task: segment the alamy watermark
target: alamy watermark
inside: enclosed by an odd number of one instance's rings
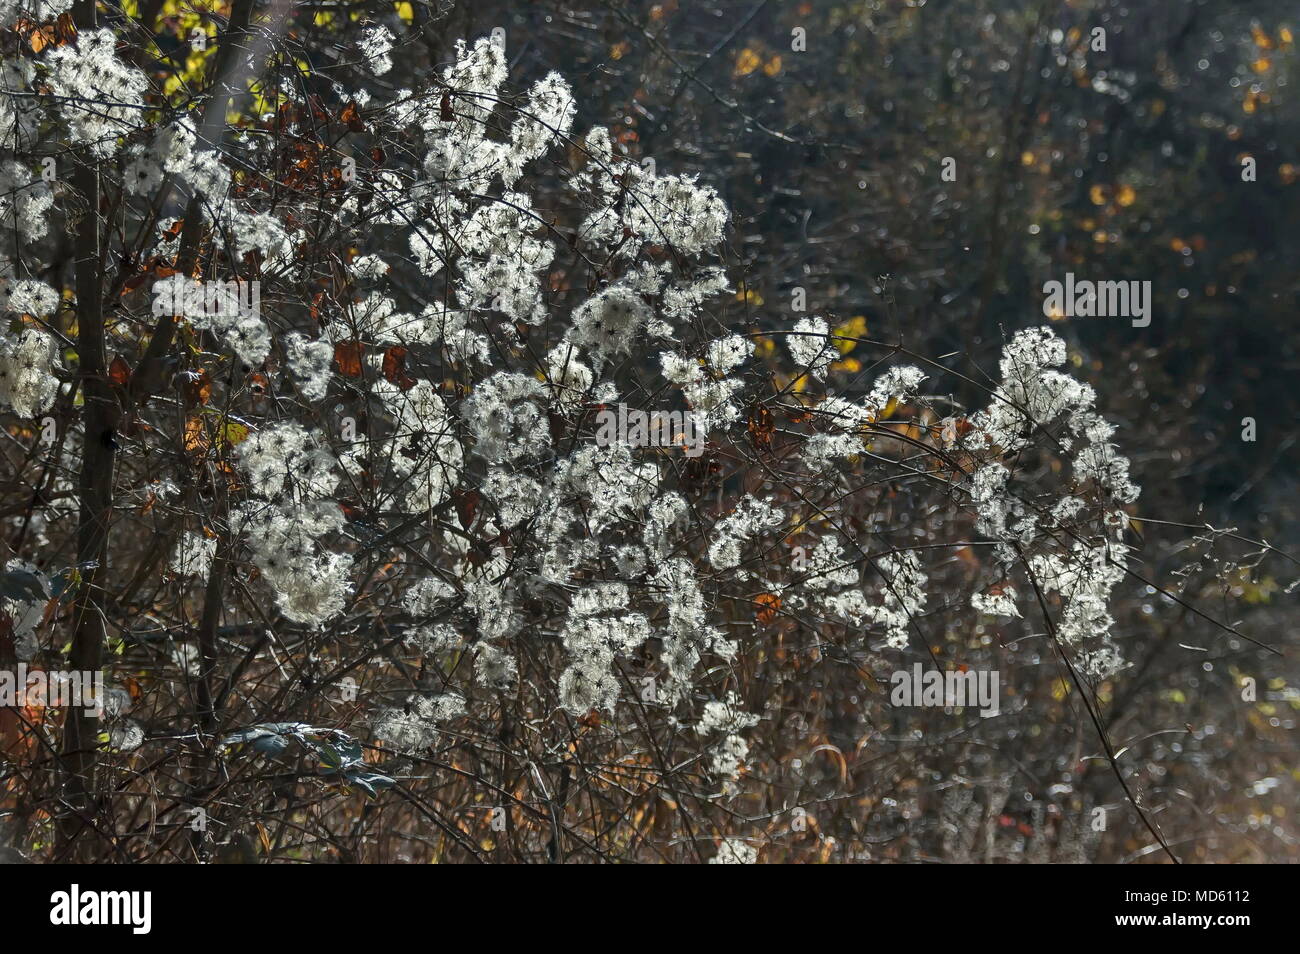
[[[619,403],[616,408],[605,407],[596,414],[597,427],[595,439],[598,446],[607,447],[621,444],[632,447],[685,447],[685,457],[698,459],[705,451],[704,435],[690,412],[676,411],[644,411]]]
[[[50,924],[58,926],[98,925],[127,925],[132,927],[132,932],[138,935],[151,933],[151,891],[105,891],[83,890],[74,882],[68,891],[58,891],[51,894]]]
[[[0,670],[0,707],[19,708],[28,706],[60,708],[83,708],[88,716],[103,715],[104,677],[101,671],[72,671],[29,669],[26,663],[19,663],[15,670]]]
[[[203,282],[193,279],[185,279],[177,276],[154,283],[152,311],[155,316],[170,315],[196,316],[201,315],[253,317],[260,315],[260,282],[238,280]]]
[[[898,670],[891,677],[891,704],[902,707],[952,707],[977,708],[981,717],[987,718],[1000,714],[999,685],[1000,675],[997,670],[923,670],[922,664],[916,663],[911,670]]]
[[[1042,289],[1044,294],[1043,313],[1050,318],[1075,317],[1115,317],[1132,318],[1132,327],[1145,327],[1150,324],[1152,302],[1151,281],[1104,281],[1076,280],[1073,272],[1067,272],[1064,283],[1057,281],[1045,282]]]

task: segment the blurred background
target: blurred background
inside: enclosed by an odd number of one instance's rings
[[[444,58],[456,38],[506,29],[513,81],[522,86],[555,69],[580,90],[577,129],[608,124],[630,155],[698,175],[721,191],[734,213],[731,273],[740,295],[724,322],[772,324],[789,319],[791,289],[805,288],[809,311],[844,320],[863,315],[869,336],[991,370],[1006,334],[1043,321],[1042,284],[1065,277],[1151,281],[1154,318],[1146,329],[1109,319],[1063,319],[1054,325],[1077,349],[1143,479],[1143,507],[1264,531],[1275,545],[1294,541],[1297,448],[1296,223],[1300,209],[1295,8],[1285,2],[1154,2],[920,0],[645,3],[447,2],[426,31]],[[1257,440],[1242,441],[1243,416],[1256,419]],[[955,181],[942,181],[944,158],[954,159]],[[1253,160],[1253,181],[1242,181],[1247,158]]]

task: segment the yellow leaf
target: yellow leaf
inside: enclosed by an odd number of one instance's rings
[[[832,334],[840,338],[861,338],[867,336],[867,324],[865,316],[858,315],[851,318],[834,329]],[[835,340],[834,344],[841,354],[847,354],[857,346],[857,341]]]
[[[223,433],[223,437],[228,446],[234,447],[246,439],[249,435],[249,428],[245,425],[229,419],[224,422]]]
[[[409,24],[413,22],[414,18],[414,12],[412,3],[404,1],[395,3],[396,12],[400,19]]]
[[[735,66],[735,75],[740,76],[750,75],[762,65],[762,60],[758,53],[747,47],[738,54]]]

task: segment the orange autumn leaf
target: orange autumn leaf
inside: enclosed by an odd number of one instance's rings
[[[384,355],[382,363],[382,372],[386,380],[404,390],[414,387],[417,382],[406,372],[406,363],[407,349],[398,344],[387,349]]]
[[[201,417],[193,416],[186,420],[183,438],[183,445],[186,452],[197,453],[205,450],[208,445],[208,438]]]
[[[57,41],[56,30],[54,25],[41,26],[31,21],[20,19],[16,25],[20,31],[27,31],[27,41],[33,53],[39,53],[48,46],[55,45]]]
[[[361,131],[365,128],[361,120],[359,109],[354,101],[350,101],[340,113],[340,121],[347,125],[353,131]]]
[[[361,361],[363,349],[362,343],[355,340],[339,342],[335,347],[334,362],[340,374],[349,377],[360,377],[362,373],[362,365]]]
[[[129,383],[131,376],[131,369],[129,365],[121,355],[115,356],[109,367],[109,376],[111,381],[120,387],[124,387]]]
[[[782,605],[782,600],[779,595],[771,593],[760,593],[754,600],[760,606],[755,615],[756,621],[765,624],[771,623],[775,618]]]

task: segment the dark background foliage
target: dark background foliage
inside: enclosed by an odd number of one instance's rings
[[[1144,4],[1035,2],[740,2],[457,5],[437,27],[446,40],[506,27],[513,75],[521,85],[554,69],[582,90],[577,128],[598,123],[616,128],[631,155],[698,174],[721,191],[734,212],[734,275],[766,302],[742,314],[766,326],[789,318],[789,288],[805,287],[810,311],[831,316],[865,315],[872,335],[987,369],[994,366],[1003,335],[1042,320],[1042,282],[1064,276],[1150,280],[1156,317],[1145,330],[1114,319],[1072,320],[1056,326],[1081,349],[1143,477],[1145,506],[1170,504],[1216,521],[1268,526],[1275,544],[1295,533],[1293,497],[1297,433],[1295,244],[1300,197],[1295,55],[1286,5],[1267,1],[1230,4],[1168,0]],[[1261,436],[1253,443],[1240,440],[1243,416],[1254,416]],[[1106,51],[1088,50],[1092,28],[1106,29]],[[1242,158],[1256,159],[1258,181],[1242,182]],[[956,182],[939,178],[944,156],[957,161]],[[790,50],[796,27],[807,30],[807,52]]]

